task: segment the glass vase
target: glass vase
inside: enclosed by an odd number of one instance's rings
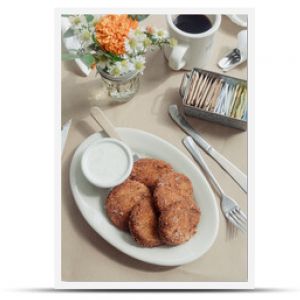
[[[97,70],[99,74],[100,74],[108,93],[112,100],[118,102],[122,103],[131,100],[138,91],[139,85],[140,74],[136,72],[130,72],[124,75],[117,77],[111,75],[105,72],[97,66]]]

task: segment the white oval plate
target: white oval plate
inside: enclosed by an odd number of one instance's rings
[[[70,184],[76,203],[84,218],[93,229],[108,242],[124,253],[139,260],[150,263],[163,266],[178,266],[192,261],[200,257],[210,249],[216,238],[219,225],[219,213],[213,193],[207,181],[199,169],[192,162],[192,161],[174,146],[158,137],[140,130],[128,128],[117,128],[118,133],[134,152],[147,156],[164,160],[170,163],[176,171],[184,173],[191,179],[194,189],[194,196],[201,210],[201,217],[196,234],[187,242],[181,245],[175,247],[163,246],[151,248],[145,248],[138,246],[129,234],[118,229],[111,223],[106,214],[104,204],[109,190],[96,188],[86,180],[81,169],[81,157],[84,151],[90,144],[99,139],[106,137],[105,133],[96,133],[88,137],[77,149],[72,160],[70,170]]]

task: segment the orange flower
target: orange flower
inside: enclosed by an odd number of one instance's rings
[[[138,21],[133,20],[126,15],[106,15],[99,20],[95,27],[96,34],[96,38],[99,43],[103,49],[114,54],[121,55],[125,53],[125,47],[124,42],[129,33],[130,29],[136,29],[138,25]]]

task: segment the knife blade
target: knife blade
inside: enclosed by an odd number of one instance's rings
[[[216,150],[197,133],[179,111],[177,105],[169,105],[169,113],[174,122],[185,132],[193,138],[195,142],[223,168],[234,180],[243,190],[243,191],[247,193],[247,176],[232,163],[228,160]]]

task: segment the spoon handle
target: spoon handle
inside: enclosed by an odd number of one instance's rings
[[[109,137],[114,138],[120,140],[122,140],[120,136],[117,132],[115,128],[108,118],[107,118],[102,110],[98,107],[95,106],[90,109],[90,114],[95,121],[100,125]]]

